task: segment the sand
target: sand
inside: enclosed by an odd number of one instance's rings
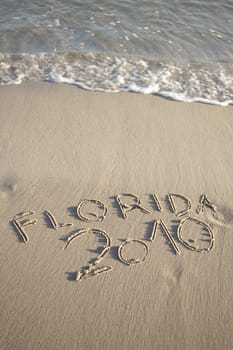
[[[233,107],[220,107],[195,103],[179,103],[154,96],[125,93],[103,93],[84,91],[73,86],[41,83],[28,83],[24,85],[0,87],[1,123],[0,154],[0,243],[1,247],[0,262],[0,350],[7,350],[71,350],[75,349],[180,350],[233,349],[233,184]],[[26,211],[25,217],[15,219],[15,227],[12,221],[15,216]],[[175,195],[171,204],[168,194],[185,195],[185,199]],[[205,193],[209,202],[203,197],[204,207],[198,202]],[[122,194],[122,205],[121,209],[116,197]],[[201,225],[189,217],[201,221]],[[136,197],[124,196],[133,193]]]

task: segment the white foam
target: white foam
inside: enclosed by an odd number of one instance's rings
[[[76,85],[84,89],[91,90],[112,92],[123,91],[128,91],[146,94],[157,94],[164,97],[179,101],[194,102],[199,102],[224,106],[233,104],[233,84],[232,65],[226,65],[219,63],[212,66],[197,65],[179,66],[174,64],[161,62],[149,62],[140,58],[132,57],[119,57],[103,56],[92,52],[79,54],[74,53],[66,54],[57,54],[59,53],[48,54],[12,56],[0,54],[1,61],[0,80],[0,85],[19,84],[27,80],[42,80]]]

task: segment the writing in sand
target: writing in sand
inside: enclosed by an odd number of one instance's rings
[[[189,215],[192,208],[192,204],[189,198],[181,194],[175,193],[169,193],[166,197],[170,207],[171,212],[179,218],[175,234],[169,231],[167,225],[161,217],[151,222],[151,231],[149,237],[142,239],[132,239],[124,240],[122,244],[118,247],[118,257],[119,261],[129,266],[140,264],[147,258],[149,251],[148,245],[155,241],[158,231],[164,234],[175,254],[181,255],[179,244],[192,251],[199,253],[210,253],[214,247],[214,236],[211,226],[197,217]],[[99,228],[91,228],[87,227],[73,231],[66,237],[65,245],[64,249],[68,249],[69,245],[83,235],[92,234],[102,237],[101,243],[102,247],[101,251],[95,259],[86,267],[82,268],[76,272],[74,280],[78,282],[85,279],[91,278],[112,270],[112,266],[107,265],[99,266],[109,253],[111,248],[111,238],[109,233]],[[133,194],[128,193],[116,195],[115,199],[121,213],[122,219],[129,220],[129,213],[136,210],[144,214],[151,214],[153,210],[161,213],[165,210],[159,198],[155,193],[150,195],[152,200],[153,209],[149,209],[143,204],[139,197]],[[76,207],[76,217],[86,223],[103,222],[108,214],[108,208],[102,200],[92,199],[82,199]],[[39,219],[31,219],[35,212],[33,211],[25,211],[15,216],[11,221],[12,224],[24,243],[29,243],[29,237],[26,231],[28,226],[37,224]],[[196,216],[199,216],[206,209],[216,212],[216,207],[208,198],[206,194],[200,196],[199,202],[196,207]],[[73,226],[73,223],[58,223],[52,212],[48,210],[44,210],[43,214],[47,219],[52,229],[68,228]],[[141,247],[141,256],[136,258],[127,257],[127,247],[130,245]],[[191,223],[196,233],[195,238],[190,236],[189,228]]]

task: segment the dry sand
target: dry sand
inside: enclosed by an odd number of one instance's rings
[[[233,348],[233,141],[233,109],[200,104],[179,103],[157,97],[123,93],[113,94],[82,91],[72,86],[33,83],[0,88],[1,123],[0,154],[0,248],[0,350],[101,350],[105,349],[118,350],[183,350],[229,350]],[[78,236],[65,250],[66,238],[71,234],[87,227],[104,230],[110,236],[112,249],[96,267],[111,266],[112,270],[78,282],[74,282],[75,272],[87,266],[89,260],[97,257],[106,244],[106,238],[101,239],[91,232]],[[147,245],[148,254],[142,263],[129,266],[119,260],[117,255],[118,247],[127,239],[141,240]],[[104,203],[108,209],[106,217],[102,222],[84,222],[77,217],[77,205],[84,199],[95,199]],[[141,199],[141,205],[151,212],[147,214],[137,208],[128,212],[128,218],[124,220],[115,196],[123,193],[134,193]],[[188,249],[177,238],[177,228],[179,221],[186,217],[194,217],[210,225],[204,228],[192,221],[185,221],[181,234],[189,245],[209,250],[211,244],[208,229],[213,230],[214,248],[206,254]],[[167,196],[170,192],[186,195],[191,203],[191,211],[178,218],[173,212]],[[34,214],[17,221],[38,220],[36,224],[23,227],[29,239],[25,244],[11,221],[17,213],[34,210]],[[123,246],[122,254],[126,260],[143,258],[146,247],[137,242]],[[103,210],[94,203],[84,203],[81,209],[83,215],[94,220],[90,212],[102,215]],[[201,194],[206,194],[218,210],[206,206],[198,216],[196,210]],[[158,224],[154,241],[149,241],[155,220],[163,220],[171,234],[166,234]],[[73,227],[66,226],[54,229],[44,210],[51,212],[58,223],[72,223]],[[163,212],[157,211],[152,195],[157,193]],[[183,210],[185,202],[178,198],[173,198],[178,211]],[[133,199],[123,197],[124,201],[132,204]],[[182,254],[175,254],[174,243]],[[169,237],[175,241],[169,245]]]

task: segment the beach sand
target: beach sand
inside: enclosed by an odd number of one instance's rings
[[[23,85],[0,87],[1,125],[0,152],[0,248],[0,350],[7,350],[98,350],[102,349],[121,350],[180,350],[184,349],[197,350],[229,350],[233,348],[233,170],[233,107],[223,107],[194,103],[179,103],[154,96],[129,93],[107,93],[84,91],[74,86],[44,83],[28,83]],[[111,250],[96,267],[111,266],[111,271],[75,282],[76,272],[84,267],[102,251],[106,240],[91,230],[76,238],[65,250],[67,236],[86,228],[105,230],[111,239]],[[102,201],[108,210],[103,222],[86,222],[77,216],[77,206],[84,198]],[[168,198],[169,193],[182,194],[190,200],[191,208],[186,214],[177,217]],[[12,221],[17,214],[30,211],[35,213],[16,220],[22,224],[31,219],[34,223],[23,227],[29,241],[25,243]],[[87,201],[81,207],[82,215],[92,220],[98,219],[92,214],[103,215],[102,207]],[[128,218],[124,219],[115,196],[129,193],[136,195],[141,201],[125,196],[120,198],[127,204],[137,204],[128,213]],[[141,240],[123,246],[122,254],[127,261],[136,262],[130,259],[145,259],[142,263],[127,265],[118,259],[118,248],[126,239]],[[45,211],[51,212],[58,223],[73,223],[72,227],[66,226],[54,229]],[[187,201],[174,195],[173,199],[178,214],[187,207]],[[159,220],[154,241],[150,241],[154,222],[161,219],[171,233],[162,228]],[[204,227],[189,219],[183,223],[178,238],[177,228],[181,220],[189,217],[200,220]],[[205,193],[211,203],[198,208],[199,200]],[[191,246],[205,250],[201,252],[189,249],[181,242],[181,238]],[[154,192],[158,197],[162,211],[158,210],[153,197]],[[137,205],[147,209],[149,213],[144,212]]]

